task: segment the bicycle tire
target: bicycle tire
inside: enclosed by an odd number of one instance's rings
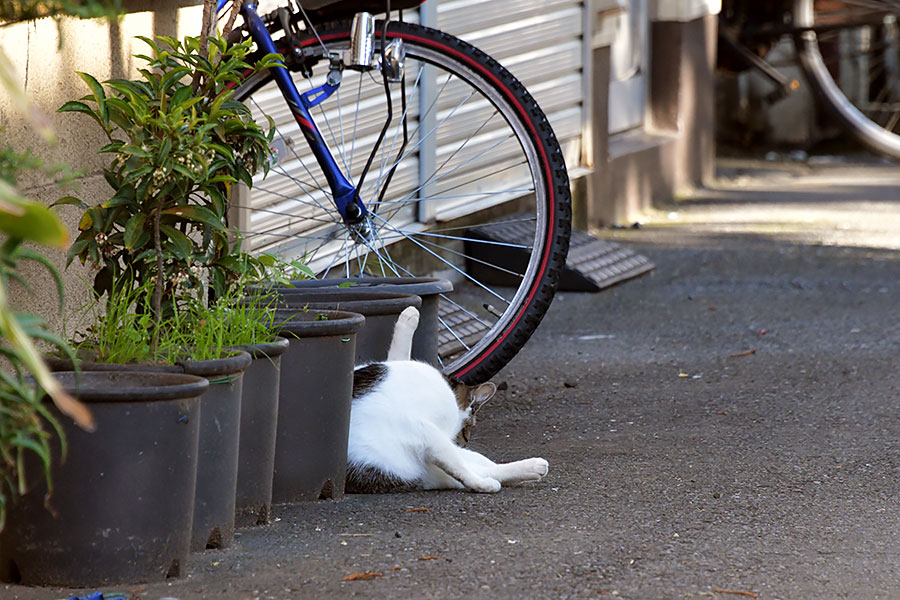
[[[464,304],[457,294],[442,297],[488,327],[485,334],[442,362],[443,371],[470,384],[486,381],[506,365],[532,335],[552,301],[568,249],[571,215],[570,189],[563,154],[546,116],[524,86],[497,62],[468,43],[442,32],[416,24],[391,22],[386,33],[388,40],[403,39],[406,49],[409,83],[424,90],[427,68],[437,69],[432,81],[444,81],[431,104],[417,103],[414,116],[412,107],[421,96],[407,100],[407,114],[416,122],[415,143],[421,149],[428,138],[451,138],[453,147],[434,161],[435,170],[418,180],[467,193],[472,199],[491,200],[484,188],[500,177],[499,196],[520,194],[514,203],[530,212],[530,218],[515,225],[531,227],[527,263],[521,271],[513,274],[519,284],[498,300],[487,293],[489,302],[500,304],[500,309],[478,304],[483,298]],[[487,284],[460,270],[474,255],[467,248],[489,243],[466,233],[475,225],[487,227],[505,223],[502,217],[497,221],[494,207],[466,215],[463,220],[435,221],[425,228],[414,220],[403,232],[403,242],[413,245],[419,257],[393,259],[390,247],[380,236],[395,235],[398,228],[390,223],[409,207],[387,208],[390,196],[372,212],[384,211],[383,223],[372,218],[371,225],[380,227],[377,240],[364,243],[345,232],[342,267],[349,274],[351,266],[364,271],[371,253],[377,254],[376,268],[391,263],[383,275],[416,276],[435,270],[433,264],[421,268],[411,264],[424,256],[460,279],[474,296],[484,295]],[[358,121],[372,116],[361,110],[355,117],[349,158],[345,155],[348,143],[344,128],[350,129],[350,118],[343,116],[340,88],[362,88],[366,74],[360,73],[358,82],[346,82],[354,73],[345,71],[344,80],[336,95],[339,119],[327,126],[319,121],[334,115],[334,96],[330,108],[315,107],[313,115],[344,171],[359,171],[359,162],[354,157]],[[314,54],[324,42],[329,51],[339,50],[348,44],[350,26],[348,22],[321,27],[317,36],[302,40],[301,47]],[[264,112],[255,95],[264,97],[272,79],[265,72],[241,84],[234,96],[258,112]],[[447,189],[434,196],[419,188],[408,201],[419,215],[448,200]],[[500,163],[513,165],[486,177],[479,176],[485,158],[506,157],[507,152],[521,153]],[[503,188],[505,174],[524,172],[531,188]],[[383,153],[374,192],[364,188],[360,195],[367,204],[379,191],[386,164]],[[340,245],[334,233],[322,237],[316,228],[306,239],[307,246],[318,235],[322,244]],[[281,115],[285,123],[276,135],[276,140],[290,134],[295,124]],[[491,114],[475,128],[470,120],[460,118],[471,113],[472,118],[491,110]],[[453,103],[460,94],[470,94],[449,110],[440,96],[445,92]],[[325,219],[321,202],[316,208],[307,204],[302,209]],[[293,74],[299,90],[315,82],[304,83],[302,73]],[[357,91],[356,108],[373,100]],[[318,250],[303,246],[304,256],[317,260]],[[454,132],[468,128],[469,136],[457,142]],[[318,193],[293,182],[304,197]],[[339,232],[342,225],[337,223],[319,227]],[[422,126],[423,119],[437,121],[430,130]],[[456,184],[470,170],[474,172],[470,181]],[[509,272],[509,268],[493,264],[486,268]],[[482,254],[476,260],[484,271],[487,262]],[[314,174],[317,165],[304,166],[305,173]],[[507,289],[490,284],[490,294]],[[389,181],[402,189],[400,175]],[[303,160],[291,146],[294,162]],[[509,245],[489,246],[492,253]],[[456,340],[465,341],[456,331],[451,331]],[[438,327],[451,329],[444,320]],[[370,173],[366,178],[367,185],[375,176]],[[291,178],[286,167],[282,177]],[[489,138],[491,145],[485,146],[484,136]],[[364,245],[365,259],[359,258]],[[376,50],[381,46],[376,34]],[[395,110],[394,122],[401,110]],[[383,30],[379,21],[376,32]]]
[[[900,159],[900,72],[895,67],[893,74],[884,69],[885,81],[874,85],[882,62],[886,59],[896,62],[898,58],[896,45],[892,48],[879,42],[868,48],[839,48],[826,59],[821,46],[843,32],[863,31],[860,24],[882,15],[891,17],[895,41],[900,4],[891,1],[867,0],[856,6],[852,0],[839,5],[843,13],[835,13],[816,6],[814,0],[793,0],[793,24],[799,28],[820,27],[819,31],[808,29],[795,35],[795,42],[801,65],[813,90],[829,109],[858,140],[871,150]],[[847,82],[840,81],[842,65],[854,65],[846,71],[857,70],[857,78],[850,77]],[[821,26],[830,23],[831,27]]]

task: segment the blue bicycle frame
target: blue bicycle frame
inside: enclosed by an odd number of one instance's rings
[[[356,187],[349,181],[340,169],[325,141],[315,124],[287,68],[272,68],[271,74],[286,101],[293,116],[302,131],[328,182],[336,208],[346,223],[358,223],[365,217],[366,209],[359,197]],[[259,49],[266,53],[278,53],[273,40],[257,10],[258,4],[252,1],[242,1],[240,12],[248,31]],[[236,0],[217,0],[217,13],[229,3]]]

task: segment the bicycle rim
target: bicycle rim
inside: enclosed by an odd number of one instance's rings
[[[875,151],[900,158],[900,22],[900,4],[886,0],[845,0],[841,2],[816,2],[812,0],[794,0],[794,25],[803,28],[815,28],[797,34],[798,53],[810,83],[825,102],[859,140]]]
[[[440,319],[439,334],[445,339],[442,370],[470,382],[485,381],[509,361],[532,333],[552,299],[568,245],[570,200],[563,158],[546,118],[521,85],[497,63],[458,39],[414,24],[392,24],[389,36],[403,38],[407,54],[405,91],[398,84],[391,87],[394,117],[359,192],[371,215],[366,236],[345,227],[333,206],[318,165],[305,148],[303,137],[274,85],[265,76],[246,82],[236,94],[259,118],[268,113],[276,123],[275,141],[283,156],[267,178],[255,182],[246,238],[255,250],[303,257],[320,276],[350,276],[364,272],[378,277],[436,275],[452,278],[457,291],[440,299],[448,317]],[[343,171],[356,184],[385,120],[386,101],[380,72],[345,71],[339,90],[310,112]],[[348,25],[318,32],[330,52],[347,46]],[[293,76],[301,92],[319,86],[327,69],[323,60],[309,81],[297,72]],[[515,241],[489,235],[511,227],[519,233]],[[303,46],[316,52],[320,41],[310,38]],[[403,116],[407,124],[407,144],[403,144]],[[509,253],[525,258],[509,261]]]

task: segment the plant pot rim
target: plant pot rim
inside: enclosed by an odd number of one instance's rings
[[[391,291],[419,295],[427,295],[452,292],[454,288],[451,281],[435,277],[386,277],[366,276],[368,277],[326,279],[321,281],[351,282],[357,284],[350,289],[358,289],[363,288],[378,291],[383,288],[387,291],[392,287],[403,288]],[[302,281],[291,281],[292,286],[302,285]]]
[[[272,290],[278,293],[337,287],[342,284],[349,282],[356,285],[344,289],[366,289],[372,291],[384,291],[420,295],[429,295],[454,291],[453,284],[448,280],[435,277],[386,277],[366,276],[364,277],[338,278],[299,280],[291,281],[289,286],[264,285],[248,286],[248,291],[265,291]],[[400,289],[390,289],[395,287]]]
[[[168,372],[113,370],[76,371],[61,371],[53,373],[65,390],[83,402],[88,403],[100,403],[146,401],[160,401],[198,397],[208,388],[209,382],[204,378],[189,374]]]
[[[183,369],[177,365],[155,364],[120,363],[108,363],[80,360],[77,362],[78,370],[83,372],[102,371],[111,372],[115,371],[128,372],[171,373],[184,373]],[[74,371],[76,364],[69,359],[50,355],[44,355],[43,359],[53,372]]]
[[[391,315],[400,313],[404,309],[411,306],[420,308],[422,301],[420,296],[396,292],[381,292],[364,289],[338,288],[313,288],[315,289],[299,291],[295,294],[289,293],[278,297],[275,301],[274,306],[276,313],[298,308],[342,310],[367,315]]]
[[[238,349],[234,355],[216,359],[195,361],[185,360],[177,361],[177,365],[183,369],[185,373],[206,377],[211,376],[219,376],[230,375],[242,372],[249,366],[252,360],[251,356],[248,352]]]
[[[302,312],[289,312],[291,319],[275,326],[279,335],[290,338],[298,338],[343,335],[355,333],[361,329],[366,321],[364,316],[354,312],[318,309],[312,309]],[[278,318],[278,310],[275,317]],[[281,316],[287,316],[287,312]],[[320,319],[323,315],[326,319]]]
[[[289,348],[289,339],[280,336],[276,336],[275,340],[270,342],[262,342],[251,344],[246,344],[230,347],[232,349],[245,351],[251,355],[252,359],[263,358],[273,358],[281,355]]]

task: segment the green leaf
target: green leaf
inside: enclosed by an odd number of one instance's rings
[[[223,219],[219,218],[215,213],[207,208],[200,206],[179,206],[164,210],[162,214],[175,215],[187,220],[204,224],[216,230],[224,231],[226,230]]]
[[[172,164],[172,170],[180,174],[189,180],[194,178],[195,174],[184,166],[180,164]]]
[[[67,253],[66,267],[68,267],[72,262],[76,256],[82,256],[82,253],[91,239],[87,238],[80,238],[71,245]]]
[[[171,101],[173,106],[179,106],[186,102],[187,100],[192,99],[193,93],[193,89],[189,86],[184,86],[175,91],[172,97]]]
[[[88,208],[88,205],[79,199],[73,196],[66,196],[56,201],[48,206],[53,207],[67,205],[73,205],[77,206],[83,210]]]
[[[99,114],[85,103],[77,101],[68,101],[57,110],[57,112],[79,112],[88,115],[104,128],[105,125]]]
[[[127,122],[130,120],[135,120],[136,115],[134,107],[131,103],[115,97],[111,97],[106,100],[107,107],[110,108],[124,116],[124,120]]]
[[[160,82],[162,90],[167,90],[174,85],[179,84],[181,79],[190,74],[191,70],[187,67],[182,66],[182,67],[175,68],[164,74]]]
[[[113,152],[117,152],[125,143],[119,140],[116,140],[104,146],[99,150],[98,149],[98,154],[105,153]]]
[[[145,165],[140,168],[130,172],[126,176],[125,181],[129,183],[133,183],[153,171],[153,167],[149,165]]]
[[[106,103],[106,96],[102,86],[94,77],[89,74],[82,72],[78,72],[78,74],[91,89],[95,99],[98,105],[97,112],[103,124],[108,128],[109,122],[109,118]]]
[[[102,205],[105,208],[113,208],[133,204],[135,200],[135,188],[131,185],[127,185],[121,187],[114,195],[113,197]]]
[[[190,261],[193,250],[193,243],[189,237],[179,230],[169,225],[161,224],[160,227],[161,232],[170,240],[178,255],[185,261]]]
[[[124,246],[130,251],[136,247],[136,242],[140,239],[146,219],[146,215],[142,213],[138,213],[131,217],[127,222],[125,226],[124,239]]]
[[[162,141],[157,161],[160,165],[166,159],[171,149],[172,144],[171,140],[167,137]]]
[[[68,235],[66,230],[55,214],[48,207],[25,198],[18,193],[16,189],[4,181],[0,179],[0,230],[11,238],[21,240],[27,240],[50,246],[63,247],[68,244]]]
[[[152,154],[135,145],[131,144],[127,144],[120,147],[119,152],[142,158],[150,158]]]

